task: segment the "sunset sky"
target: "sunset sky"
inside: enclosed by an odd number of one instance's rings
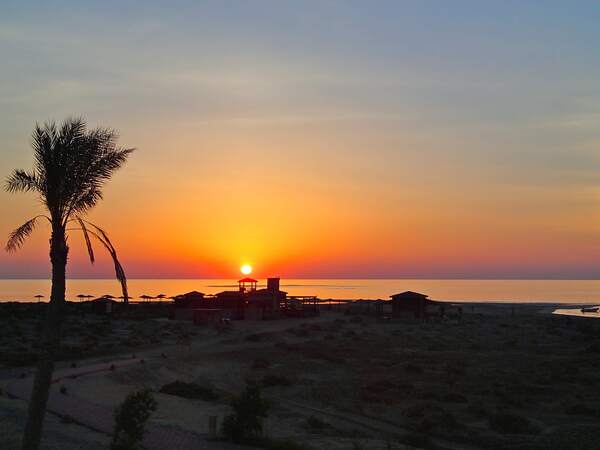
[[[0,21],[0,178],[5,179],[12,169],[32,167],[30,136],[35,123],[74,115],[87,117],[89,124],[118,128],[122,144],[139,149],[105,189],[105,199],[90,215],[91,220],[107,228],[130,278],[237,277],[242,263],[253,264],[256,276],[325,277],[599,278],[600,266],[600,2],[509,1],[493,2],[466,1],[256,1],[123,2],[103,1],[2,2]],[[0,253],[0,278],[47,277],[49,228],[42,226],[18,254]],[[11,230],[41,210],[32,194],[11,195],[0,192],[0,235],[3,241]],[[104,256],[93,267],[85,260],[83,240],[72,235],[69,277],[111,277],[112,263]]]

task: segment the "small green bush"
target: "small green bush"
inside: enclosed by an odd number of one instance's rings
[[[117,407],[114,414],[115,420],[115,426],[113,438],[111,444],[111,450],[138,450],[142,448],[141,443],[144,433],[145,425],[152,412],[156,410],[157,404],[149,390],[142,390],[128,395],[122,404]]]
[[[224,437],[236,443],[242,444],[254,442],[258,439],[263,437],[263,419],[267,417],[270,405],[266,400],[262,398],[260,385],[250,384],[240,396],[234,398],[230,404],[233,409],[233,413],[225,417],[223,422],[222,431]]]
[[[207,401],[214,401],[219,399],[219,395],[210,387],[203,386],[193,383],[188,383],[177,380],[162,386],[159,392],[180,397],[191,399],[199,399]]]

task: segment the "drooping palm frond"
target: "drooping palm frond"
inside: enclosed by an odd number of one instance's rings
[[[77,220],[81,228],[85,241],[90,261],[93,265],[95,261],[95,258],[92,244],[90,238],[89,234],[84,221],[78,216],[76,216],[76,220]]]
[[[36,221],[41,217],[46,217],[44,216],[36,216],[25,223],[10,233],[5,249],[8,252],[13,252],[19,249],[34,230],[36,225]]]
[[[121,285],[123,295],[125,299],[129,298],[128,293],[127,280],[125,272],[118,258],[117,252],[105,231],[91,222],[82,220],[86,224],[92,227],[95,231],[87,228],[86,234],[87,233],[97,238],[108,251],[112,258],[115,269],[115,275]]]

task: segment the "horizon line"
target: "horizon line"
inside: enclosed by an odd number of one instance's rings
[[[259,279],[276,278],[291,280],[436,280],[491,281],[600,281],[600,278],[584,277],[442,277],[341,277],[276,277],[264,276],[255,278]],[[137,280],[235,280],[239,277],[137,277],[132,277],[127,279],[128,281]],[[0,281],[13,281],[42,280],[51,281],[51,277],[10,277],[8,278],[0,277]],[[115,277],[67,277],[66,280],[76,280],[89,281],[93,280],[104,281],[114,281]]]

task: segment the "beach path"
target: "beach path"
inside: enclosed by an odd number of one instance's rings
[[[50,393],[47,407],[48,411],[66,419],[100,432],[112,435],[114,424],[113,410],[111,409],[68,394],[62,394],[56,385],[61,380],[109,371],[141,363],[140,359],[132,358],[112,362],[95,364],[79,367],[56,370],[53,377],[53,386]],[[247,447],[221,442],[208,441],[205,434],[195,433],[181,429],[152,423],[148,423],[143,441],[143,446],[149,450],[233,450],[250,449]],[[29,376],[24,378],[17,379],[7,384],[6,391],[9,396],[27,401],[30,397],[33,378]]]

